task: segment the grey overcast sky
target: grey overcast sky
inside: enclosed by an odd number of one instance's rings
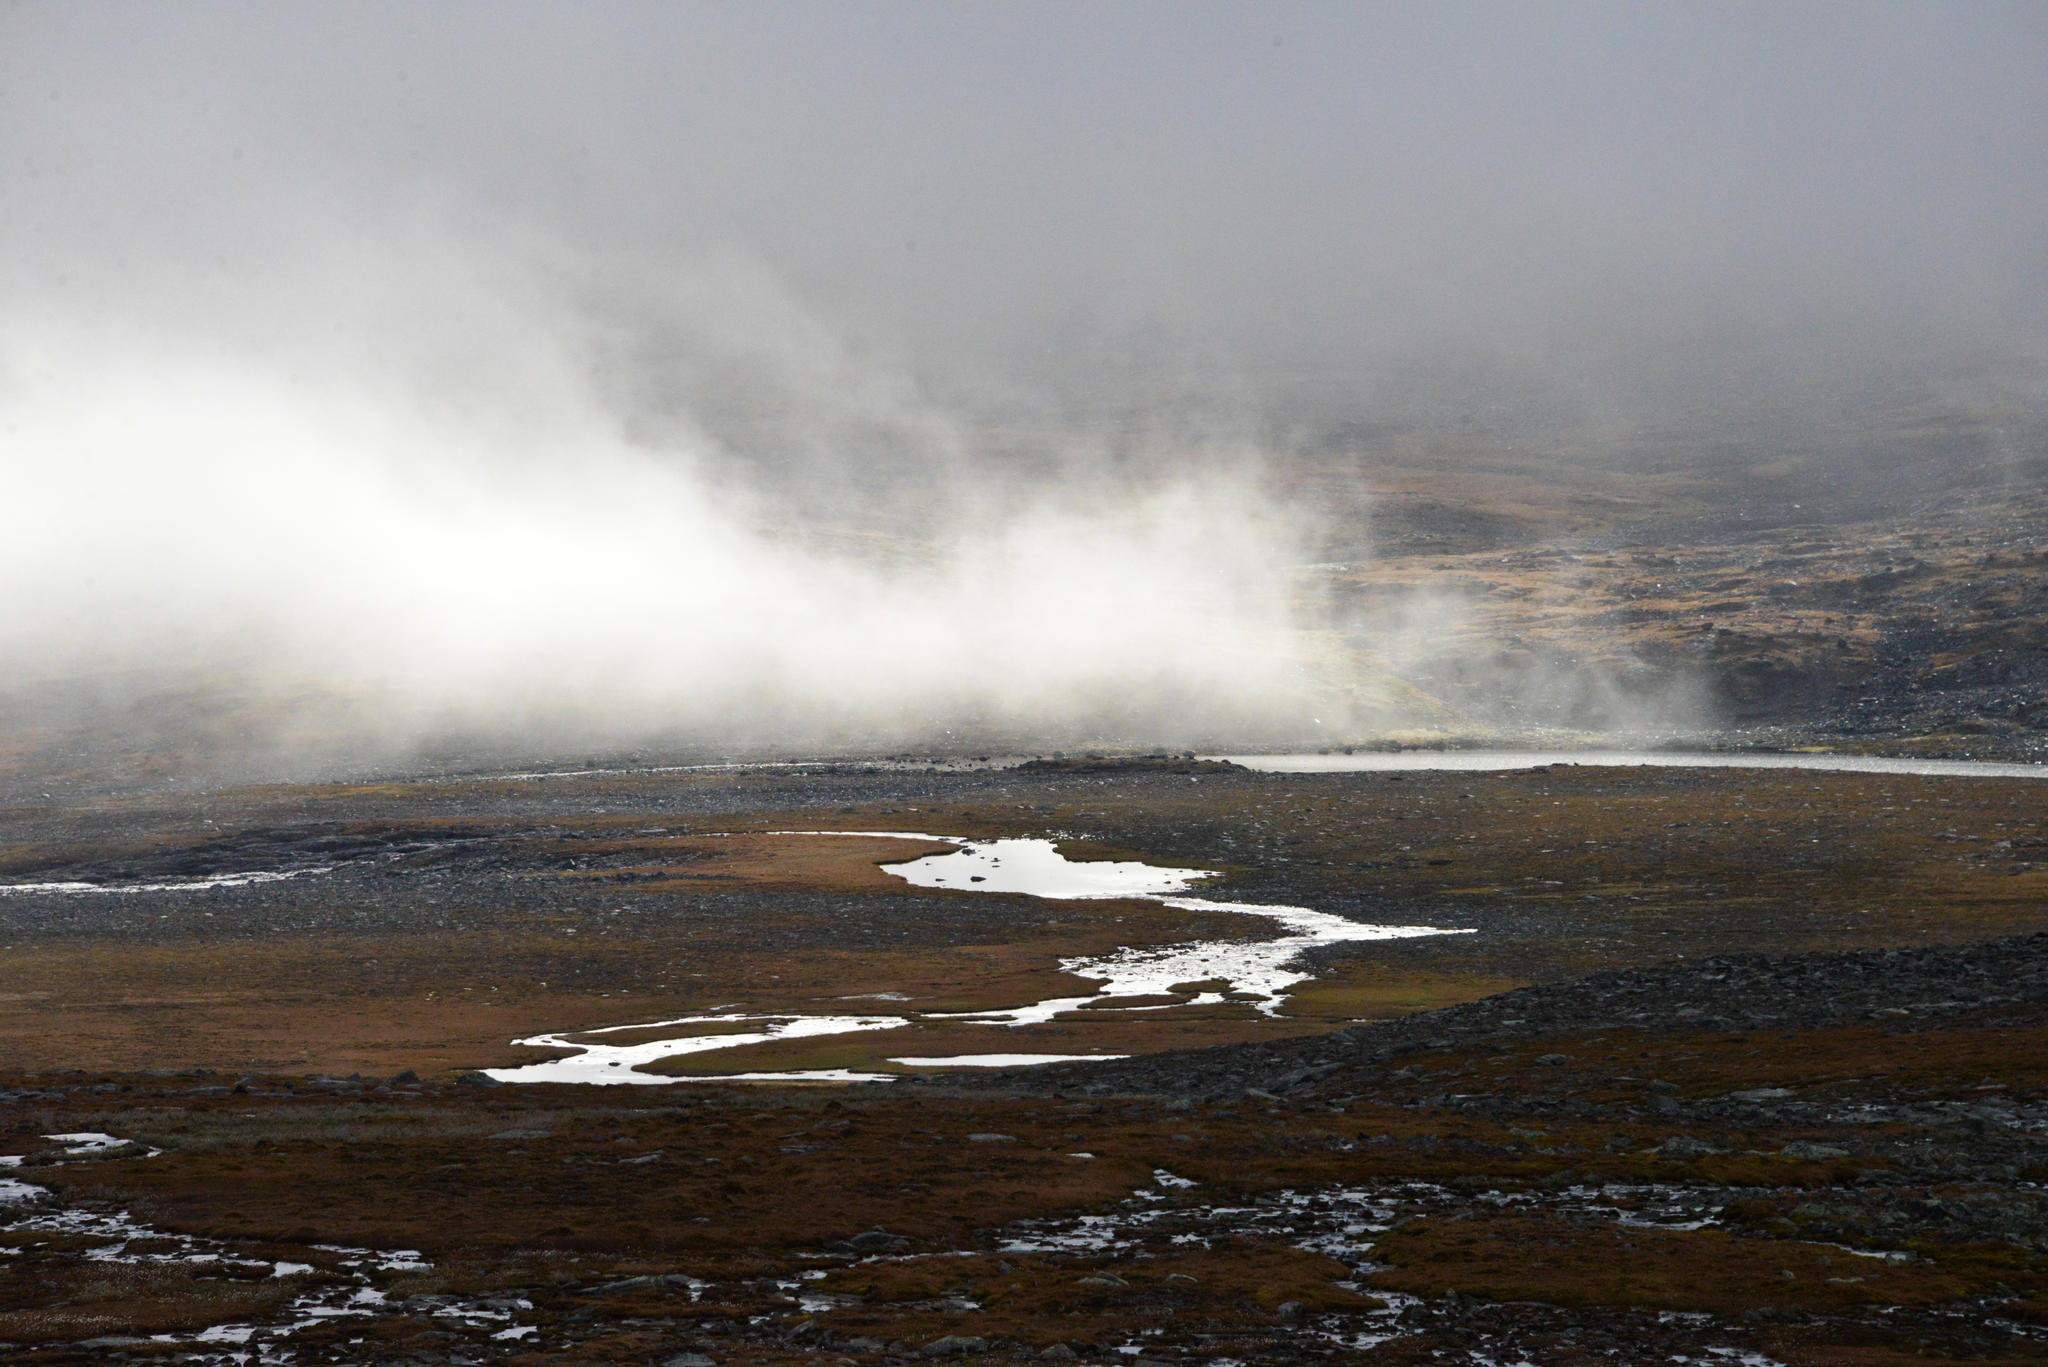
[[[1302,573],[1371,534],[1357,503],[1299,498],[1280,464],[1310,450],[1429,460],[1627,463],[1724,479],[1730,508],[1804,518],[1805,487],[1906,500],[1952,488],[1966,459],[2001,480],[2038,479],[2048,425],[2048,6],[2028,3],[608,3],[0,3],[0,702],[25,687],[58,715],[104,692],[147,700],[160,681],[239,681],[253,772],[296,772],[330,744],[386,749],[449,733],[581,746],[655,735],[886,747],[903,738],[1115,736],[1177,748],[1371,733],[1400,724],[1386,678],[1454,637],[1455,592],[1396,609],[1312,603]],[[1747,472],[1785,467],[1805,483],[1753,494]],[[86,709],[67,722],[87,746],[115,734]]]
[[[0,15],[0,229],[12,291],[121,294],[170,277],[198,290],[272,267],[314,232],[401,244],[425,220],[476,244],[542,239],[586,262],[747,260],[847,343],[947,392],[1072,396],[1114,384],[1207,379],[1241,397],[1343,409],[1404,365],[1452,354],[1552,382],[1640,395],[1730,356],[1796,357],[1817,372],[1985,354],[2038,366],[2048,347],[2048,8],[2035,3],[1855,4],[379,4],[11,3]]]

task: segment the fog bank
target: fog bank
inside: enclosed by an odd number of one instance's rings
[[[973,727],[984,733],[1107,723],[1151,734],[1299,726],[1267,711],[1303,692],[1288,569],[1302,525],[1259,493],[1256,470],[1240,465],[1140,479],[1103,471],[1045,485],[1017,479],[944,414],[899,393],[881,407],[877,379],[821,384],[801,347],[778,358],[776,421],[823,430],[866,424],[895,438],[893,464],[835,472],[867,487],[842,507],[775,484],[812,478],[802,458],[767,479],[680,414],[631,402],[654,377],[609,335],[620,320],[571,286],[563,261],[486,255],[475,241],[414,238],[285,263],[197,320],[178,296],[70,316],[57,304],[0,325],[16,533],[0,545],[0,577],[35,592],[11,595],[0,619],[0,654],[22,675],[139,670],[307,681],[374,706],[396,730],[551,728],[614,743],[644,735],[898,739]],[[680,294],[720,296],[711,327],[680,312],[660,320],[669,350],[698,357],[735,329],[787,327],[774,306],[729,281],[684,280]]]
[[[10,6],[0,21],[0,498],[0,652],[10,753],[99,742],[242,751],[254,772],[471,736],[513,750],[642,742],[874,747],[986,737],[1029,743],[1248,744],[1399,725],[1427,712],[1397,685],[1447,640],[1460,600],[1423,593],[1387,621],[1318,601],[1313,566],[1332,542],[1358,548],[1357,504],[1283,494],[1272,460],[1385,443],[1460,459],[1698,469],[1806,462],[1843,486],[1938,486],[1957,454],[2006,479],[2040,468],[2048,427],[2048,22],[2036,6],[1229,5],[757,6]],[[1494,668],[1503,699],[1564,697],[1591,724],[1708,722],[1689,691]]]

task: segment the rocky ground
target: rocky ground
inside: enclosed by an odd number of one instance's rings
[[[1260,775],[1209,763],[1077,761],[1013,768],[976,765],[652,773],[220,790],[206,796],[21,803],[0,812],[5,882],[87,885],[0,895],[0,1157],[0,1357],[23,1362],[857,1362],[1759,1361],[1857,1364],[2048,1357],[2048,953],[2043,788],[2034,780],[1544,766],[1511,773]],[[1069,851],[1220,869],[1213,894],[1472,933],[1342,947],[1273,1019],[1236,1007],[1118,1013],[968,1041],[944,1027],[734,1050],[727,1069],[878,1065],[904,1074],[881,1086],[488,1087],[472,1071],[531,1059],[508,1041],[532,1032],[656,1020],[717,1005],[808,1011],[887,990],[903,1012],[1036,999],[1059,985],[1061,954],[1262,930],[1242,917],[913,889],[877,869],[900,847],[772,834],[821,828],[1061,835]],[[1132,1060],[965,1077],[900,1070],[888,1055],[1005,1047],[1133,1053]]]
[[[1626,728],[1679,733],[1705,720],[1754,744],[1882,746],[1891,751],[2034,758],[2048,753],[2048,502],[2033,488],[1932,497],[1908,516],[1748,519],[1720,506],[1690,517],[1642,516],[1649,497],[1603,507],[1600,518],[1553,516],[1512,536],[1444,533],[1404,537],[1323,569],[1338,623],[1378,623],[1352,645],[1403,681],[1377,700],[1381,710],[1443,733]]]
[[[639,1095],[392,1079],[154,1076],[16,1078],[4,1098],[16,1135],[51,1132],[12,1173],[53,1193],[13,1201],[5,1325],[19,1361],[228,1360],[202,1326],[224,1321],[272,1360],[370,1362],[1075,1360],[1424,1361],[1638,1362],[1731,1357],[1788,1362],[2039,1361],[2048,1346],[2048,935],[1948,949],[1728,958],[1518,991],[1460,1007],[1288,1043],[886,1088]],[[79,1138],[104,1126],[109,1146],[79,1153]]]
[[[5,1362],[891,1364],[940,1360],[1151,1365],[1342,1362],[1887,1364],[2048,1358],[2048,789],[2037,780],[1535,765],[1504,773],[1261,774],[1183,758],[1132,759],[1104,735],[1055,760],[958,751],[735,769],[688,750],[532,758],[475,748],[343,764],[351,780],[227,787],[269,734],[328,758],[307,722],[342,702],[137,678],[0,695],[0,1352]],[[1301,568],[1301,602],[1350,728],[1302,737],[1323,748],[1573,740],[1604,726],[1719,743],[2036,759],[2048,744],[2048,507],[2037,479],[1907,460],[1891,493],[1753,462],[1737,473],[1651,452],[1622,469],[1505,449],[1455,468],[1390,436],[1371,460],[1323,452],[1282,476],[1331,517],[1326,558]],[[1080,1012],[1012,1032],[943,1017],[1078,991],[1062,957],[1273,932],[1250,917],[1127,901],[1076,903],[912,888],[879,867],[916,851],[902,842],[787,834],[822,830],[1056,837],[1068,855],[1215,869],[1203,895],[1463,933],[1322,948],[1285,1005]],[[911,1026],[698,1055],[703,1073],[837,1067],[896,1075],[873,1085],[490,1086],[479,1072],[545,1056],[512,1040],[710,1012],[839,1013],[885,1002]],[[960,1075],[890,1061],[981,1050],[1130,1054],[1127,1060]],[[1946,452],[1957,434],[1921,414],[1906,426]]]

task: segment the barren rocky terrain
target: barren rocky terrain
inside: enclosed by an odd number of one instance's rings
[[[2048,1360],[2048,787],[2037,778],[1530,763],[1495,770],[1274,773],[1099,741],[1058,755],[990,746],[832,760],[675,750],[521,760],[460,750],[302,783],[236,786],[209,764],[261,720],[245,700],[199,688],[15,717],[0,811],[0,1358],[28,1363],[1065,1363],[1437,1362],[1855,1364]],[[1332,679],[1360,680],[1351,731],[1303,738],[1319,750],[1582,742],[1623,719],[1631,742],[2034,760],[2048,735],[2048,507],[2012,481],[1922,488],[1906,511],[1837,498],[1810,525],[1779,495],[1730,503],[1684,470],[1572,482],[1513,468],[1443,477],[1380,466],[1356,539],[1302,572],[1303,601],[1325,615]],[[1276,905],[1451,934],[1321,945],[1276,1011],[1196,983],[1010,1028],[962,1017],[1090,991],[1064,960],[1282,933],[1230,904]],[[815,831],[1055,840],[1065,857],[1214,871],[1191,905],[914,887],[886,867],[952,845]],[[857,1012],[902,1020],[889,1028],[771,1040],[650,1063],[640,1086],[502,1084],[487,1076],[583,1046]],[[1028,1068],[939,1068],[900,1060],[1011,1052],[1112,1057]],[[886,1076],[865,1084],[772,1081],[790,1070]]]
[[[221,790],[205,796],[19,804],[5,812],[3,1085],[7,1355],[19,1361],[561,1362],[1434,1360],[1887,1362],[2042,1358],[2044,1103],[2043,789],[2038,780],[1549,765],[1510,772],[1286,775],[1174,760],[650,772]],[[1252,918],[1123,900],[1088,902],[915,889],[883,871],[904,843],[773,834],[824,829],[1058,836],[1070,854],[1219,869],[1204,899],[1280,903],[1472,934],[1331,946],[1277,1016],[1240,1006],[1079,1012],[1013,1031],[949,1024],[939,1012],[1033,1000],[1061,990],[1063,955],[1269,931]],[[692,1058],[700,1074],[844,1066],[899,1074],[881,1085],[491,1086],[478,1070],[530,1061],[522,1035],[657,1021],[704,1010],[842,1012],[853,999],[915,1016],[905,1030],[765,1044]],[[997,1050],[1131,1054],[1130,1060],[984,1073],[906,1070],[889,1057]]]

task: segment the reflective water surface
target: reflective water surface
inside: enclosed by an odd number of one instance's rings
[[[1933,776],[2048,779],[2048,764],[2038,764],[1814,753],[1718,752],[1587,750],[1416,750],[1397,751],[1212,755],[1203,758],[1228,761],[1258,772],[1289,773],[1411,771],[1508,771],[1552,765],[1806,770],[1810,771]]]
[[[917,833],[869,832],[784,832],[821,838],[880,837],[955,844],[953,851],[882,867],[915,886],[958,891],[1021,894],[1059,900],[1138,898],[1185,910],[1249,915],[1274,923],[1285,933],[1266,940],[1210,940],[1061,959],[1062,971],[1097,984],[1093,992],[986,1010],[893,1015],[707,1014],[579,1032],[550,1033],[514,1041],[523,1046],[579,1050],[571,1057],[488,1072],[499,1081],[661,1085],[688,1081],[733,1080],[734,1074],[668,1076],[640,1071],[657,1060],[788,1039],[899,1028],[926,1021],[1013,1027],[1041,1023],[1073,1011],[1142,997],[1156,1000],[1118,1010],[1163,1011],[1235,1002],[1276,1014],[1290,988],[1314,975],[1297,965],[1305,951],[1317,945],[1470,932],[1428,926],[1365,924],[1305,907],[1219,901],[1182,895],[1187,889],[1216,875],[1213,871],[1148,865],[1137,861],[1069,861],[1051,839],[974,840]],[[1063,1061],[1068,1055],[997,1053],[891,1060],[912,1067],[1006,1066]],[[743,1079],[881,1081],[891,1075],[837,1069],[738,1075]],[[601,1035],[679,1027],[677,1035],[629,1044],[607,1044]],[[758,1024],[758,1029],[726,1033],[734,1023]],[[688,1031],[689,1026],[717,1026],[721,1032]]]

